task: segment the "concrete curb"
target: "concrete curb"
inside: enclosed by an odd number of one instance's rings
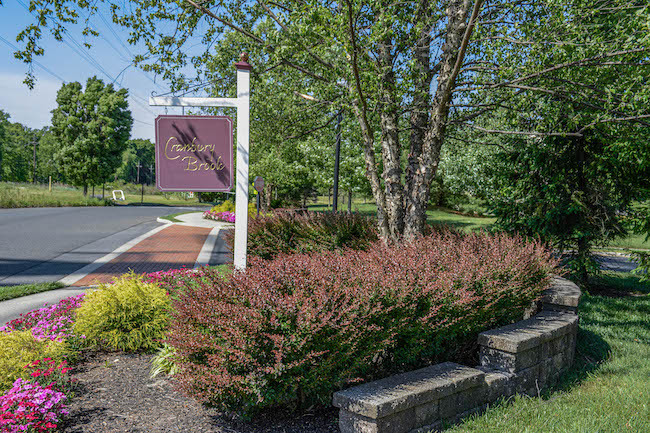
[[[92,289],[97,286],[87,286],[85,287],[69,287],[47,291],[20,297],[0,302],[0,326],[5,324],[21,315],[42,307],[46,304],[54,304],[65,298],[78,295]]]

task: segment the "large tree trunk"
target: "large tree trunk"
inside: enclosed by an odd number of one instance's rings
[[[363,139],[366,171],[376,203],[380,236],[387,242],[413,239],[424,232],[431,181],[436,174],[446,127],[451,97],[482,0],[476,0],[469,23],[467,18],[472,5],[471,0],[451,0],[446,8],[447,22],[445,42],[441,48],[440,62],[434,67],[430,67],[431,46],[431,32],[440,30],[436,28],[422,28],[413,54],[415,62],[422,72],[413,94],[413,103],[410,122],[412,127],[410,149],[404,185],[402,178],[401,151],[399,135],[400,106],[402,102],[396,91],[394,45],[389,35],[381,40],[377,47],[377,64],[379,75],[378,113],[380,122],[383,171],[383,186],[379,176],[374,147],[374,131],[368,119],[369,110],[360,78],[358,50],[356,38],[352,2],[347,2],[348,28],[352,51],[350,58],[354,83],[351,89],[353,96],[353,108],[360,125]],[[437,87],[432,101],[429,90],[434,72],[438,72]],[[422,0],[418,13],[425,17],[430,13],[428,0]],[[414,22],[422,21],[416,17]]]
[[[424,233],[426,219],[426,207],[429,199],[431,182],[437,171],[446,128],[450,102],[456,79],[463,61],[466,47],[481,5],[481,0],[476,0],[470,20],[467,24],[467,18],[470,8],[470,0],[452,0],[447,9],[448,22],[445,42],[443,46],[438,76],[438,85],[431,105],[429,125],[424,136],[420,154],[415,154],[416,149],[412,149],[413,154],[409,166],[410,184],[407,184],[406,215],[404,238],[410,240]]]
[[[355,17],[351,0],[347,1],[348,37],[349,35],[352,50],[351,57],[351,61],[352,73],[354,77],[354,83],[350,88],[353,110],[359,122],[363,140],[363,146],[366,175],[369,181],[373,195],[377,205],[377,214],[379,234],[384,240],[388,240],[390,232],[385,207],[386,202],[385,197],[379,177],[375,155],[374,146],[374,134],[368,119],[368,110],[367,103],[361,83],[358,59],[358,48],[356,43],[355,24],[354,25]]]
[[[83,189],[83,193],[84,197],[87,197],[88,191],[88,186],[89,185],[85,184]]]
[[[392,40],[385,40],[378,48],[379,53],[380,81],[379,107],[382,136],[381,143],[382,147],[383,173],[390,240],[395,241],[401,240],[404,228],[404,190],[402,182],[401,149],[399,138],[399,119],[395,77],[393,66],[393,54],[391,50]]]
[[[424,226],[426,219],[426,212],[428,197],[416,197],[413,193],[417,182],[425,182],[421,175],[423,168],[421,162],[425,135],[429,121],[429,103],[431,92],[431,81],[434,73],[430,65],[431,28],[423,28],[416,46],[413,50],[413,56],[418,74],[416,79],[413,100],[413,105],[410,118],[410,149],[406,171],[405,182],[406,186],[405,209],[405,235],[409,240],[424,232]],[[423,4],[422,10],[426,10],[427,5]]]

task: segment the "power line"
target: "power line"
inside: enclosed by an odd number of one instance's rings
[[[116,79],[111,76],[92,55],[84,51],[84,47],[75,40],[64,27],[63,32],[72,42],[76,46],[74,47],[64,38],[62,38],[63,43],[67,45],[71,49],[84,60],[104,75],[119,87],[123,88],[122,86],[116,83]],[[155,116],[156,114],[143,104],[138,104],[146,111]],[[21,0],[17,0],[27,11],[31,13],[28,6]],[[148,102],[133,93],[130,95],[144,102]],[[49,16],[50,19],[60,24],[58,20],[55,17]]]
[[[98,15],[105,25],[108,30],[112,33],[114,37],[118,42],[125,50],[131,59],[135,57],[128,47],[123,42],[112,27],[109,24],[105,17],[102,15],[101,11],[98,10]]]
[[[60,76],[49,69],[36,60],[33,60],[33,63],[39,67],[52,76],[56,78],[64,84],[68,82]],[[0,40],[13,50],[18,52],[19,48],[14,45],[6,39],[0,35]],[[154,124],[143,121],[136,119],[132,119],[136,122],[149,126],[153,126]],[[146,107],[134,100],[133,102],[141,106],[146,109]],[[135,98],[137,98],[136,95],[129,95]]]
[[[136,119],[132,119],[136,122],[149,126],[155,126],[151,123],[150,123],[142,121]]]
[[[135,55],[131,52],[127,45],[126,45],[115,31],[108,21],[98,9],[97,13],[107,29],[109,30],[115,39],[124,49],[127,53],[130,58],[135,60]],[[156,86],[160,89],[164,91],[165,89],[161,86],[144,71],[139,68],[137,70],[146,78],[150,81]],[[131,60],[130,66],[134,64],[133,60]],[[111,46],[113,45],[109,43]],[[118,53],[120,52],[116,50]]]
[[[35,60],[32,62],[35,64],[46,72],[59,80],[64,83],[66,83],[66,80],[65,80],[57,74],[52,71],[48,68],[43,65],[39,62]],[[4,42],[7,45],[15,51],[19,51],[18,47],[17,47],[11,43],[6,39],[4,37],[0,36],[0,41]]]

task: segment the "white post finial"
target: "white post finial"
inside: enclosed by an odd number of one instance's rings
[[[237,150],[236,173],[236,191],[234,255],[234,266],[236,270],[245,270],[246,264],[248,222],[249,174],[249,123],[250,115],[249,111],[250,105],[250,66],[242,54],[241,61],[235,64],[237,68]]]

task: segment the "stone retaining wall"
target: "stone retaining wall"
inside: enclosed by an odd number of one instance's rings
[[[478,337],[480,366],[472,368],[449,362],[436,365],[357,386],[334,394],[333,405],[340,408],[339,426],[342,433],[422,433],[438,430],[443,423],[454,423],[470,414],[482,411],[489,404],[500,398],[518,393],[536,395],[547,386],[553,385],[572,364],[574,356],[578,323],[577,308],[581,293],[576,285],[565,279],[556,277],[537,307],[539,313],[528,319],[496,329],[481,333]]]

